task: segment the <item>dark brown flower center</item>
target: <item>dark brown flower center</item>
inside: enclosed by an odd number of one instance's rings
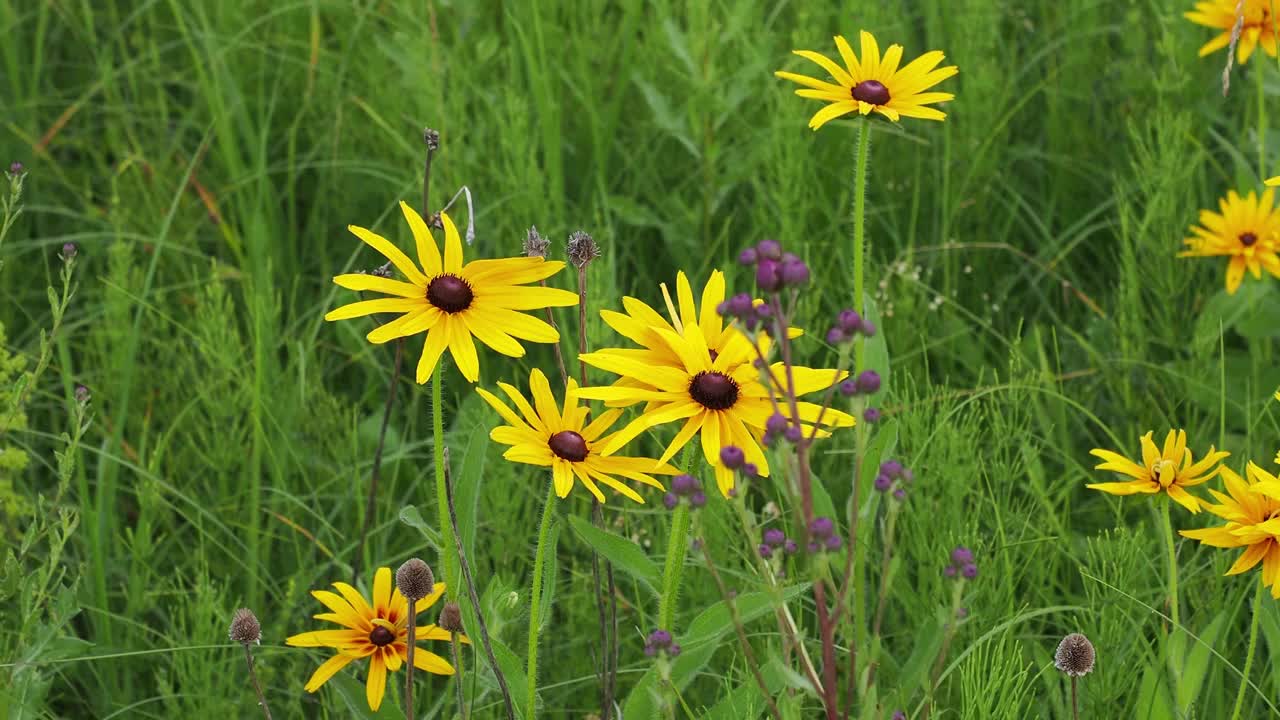
[[[875,80],[865,80],[854,86],[851,93],[854,99],[876,105],[882,106],[887,104],[891,98],[888,88],[880,82]]]
[[[694,376],[689,387],[690,396],[700,404],[709,409],[716,410],[724,410],[734,406],[739,396],[739,388],[736,382],[725,374],[714,371],[703,371]]]
[[[1239,235],[1238,238],[1244,247],[1249,247],[1253,245],[1257,242],[1257,234],[1250,232],[1246,232]]]
[[[394,634],[390,630],[383,626],[377,626],[370,632],[369,639],[375,646],[382,647],[391,644],[395,638]]]
[[[571,462],[582,462],[588,455],[588,448],[585,440],[579,433],[569,430],[554,433],[549,439],[548,443],[549,447],[556,456]]]
[[[469,284],[464,280],[452,274],[443,274],[434,278],[428,286],[426,293],[427,300],[434,306],[447,313],[457,313],[467,309],[473,301],[473,292]]]

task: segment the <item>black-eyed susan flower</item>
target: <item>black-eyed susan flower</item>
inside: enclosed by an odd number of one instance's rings
[[[375,571],[372,598],[368,599],[352,586],[341,581],[333,584],[338,591],[314,590],[311,594],[331,611],[313,617],[339,625],[343,628],[297,634],[286,639],[288,645],[298,647],[330,647],[338,651],[315,671],[305,686],[306,691],[313,693],[345,666],[356,660],[369,658],[366,688],[369,707],[377,712],[384,697],[388,672],[397,672],[407,659],[408,603],[399,590],[393,587],[391,568],[383,567]],[[455,671],[452,665],[439,655],[418,647],[414,654],[414,667],[419,670],[440,675],[452,675]],[[415,634],[415,641],[450,640],[450,633],[434,625],[418,625]],[[430,593],[415,604],[415,615],[434,605],[446,590],[444,583],[436,583]]]
[[[519,410],[519,415],[499,398],[482,388],[476,388],[479,394],[509,424],[493,428],[489,436],[495,441],[510,446],[503,456],[510,461],[551,468],[554,488],[558,497],[566,498],[576,482],[580,482],[601,504],[607,500],[599,485],[603,485],[636,502],[643,503],[644,499],[631,488],[617,479],[619,477],[663,490],[663,486],[652,474],[675,475],[677,469],[665,463],[646,458],[605,455],[599,451],[611,443],[614,435],[605,435],[622,414],[620,410],[605,411],[588,424],[589,408],[578,405],[578,384],[570,378],[562,407],[558,407],[546,376],[536,368],[531,371],[529,384],[532,404],[514,386],[504,383],[497,384]]]
[[[392,297],[357,302],[337,308],[324,316],[329,321],[366,316],[375,313],[397,313],[401,316],[376,328],[366,336],[371,343],[380,343],[425,332],[426,337],[416,372],[417,383],[426,383],[443,352],[448,349],[463,376],[472,383],[479,378],[479,365],[474,339],[507,356],[520,357],[526,352],[518,340],[546,343],[559,342],[559,334],[551,324],[518,311],[576,305],[579,296],[563,289],[525,286],[553,276],[565,263],[533,257],[475,260],[464,264],[461,239],[452,220],[444,212],[440,215],[446,237],[443,257],[424,220],[403,201],[400,205],[414,237],[421,270],[410,258],[387,239],[354,224],[347,229],[388,259],[409,282],[358,273],[335,276],[334,282],[345,289],[380,292]]]
[[[946,56],[940,51],[928,52],[903,67],[899,67],[903,51],[902,45],[892,44],[882,56],[874,36],[865,30],[860,32],[861,57],[857,56],[843,36],[833,38],[845,67],[815,51],[799,50],[793,52],[815,63],[827,71],[836,84],[789,72],[777,71],[776,76],[806,86],[795,93],[802,97],[822,100],[830,103],[810,118],[809,127],[815,130],[831,120],[853,112],[867,115],[874,111],[894,122],[905,116],[939,121],[945,119],[945,113],[928,105],[954,99],[953,93],[923,92],[959,72],[955,66],[937,67]]]
[[[1260,197],[1252,191],[1243,199],[1233,190],[1219,202],[1220,213],[1202,209],[1199,216],[1200,225],[1190,229],[1194,236],[1183,240],[1188,249],[1180,253],[1178,257],[1229,257],[1225,281],[1227,293],[1233,294],[1237,291],[1247,270],[1256,280],[1264,270],[1280,278],[1280,213],[1274,206],[1274,190],[1265,190]]]
[[[1272,0],[1244,0],[1243,13],[1243,22],[1236,48],[1238,63],[1245,64],[1259,45],[1273,58],[1277,52],[1274,18],[1271,11]],[[1184,17],[1196,24],[1216,30],[1220,33],[1199,49],[1199,56],[1203,57],[1229,46],[1236,21],[1238,0],[1206,0],[1195,4],[1194,10],[1184,13]]]
[[[1149,432],[1141,437],[1142,463],[1137,463],[1116,452],[1102,449],[1092,449],[1090,453],[1103,461],[1095,469],[1112,471],[1130,477],[1130,481],[1090,484],[1086,487],[1115,495],[1154,494],[1165,492],[1170,498],[1193,513],[1199,512],[1201,501],[1185,489],[1204,483],[1218,472],[1219,464],[1230,453],[1214,451],[1213,446],[1199,462],[1194,461],[1192,451],[1187,447],[1185,430],[1169,430],[1162,448],[1158,448],[1152,439],[1153,433]]]
[[[759,445],[771,417],[777,413],[755,361],[759,355],[751,340],[737,328],[725,327],[719,319],[713,321],[716,293],[723,297],[723,286],[715,290],[715,275],[704,291],[701,312],[674,311],[671,323],[642,302],[629,298],[623,302],[631,313],[603,315],[608,323],[641,348],[606,349],[580,356],[584,363],[622,376],[613,385],[579,389],[579,396],[621,407],[645,403],[644,412],[606,443],[602,453],[611,454],[645,430],[666,423],[683,421],[683,425],[660,458],[665,463],[698,434],[705,459],[714,468],[719,490],[727,496],[734,485],[735,473],[721,462],[721,449],[730,445],[740,447],[761,476],[769,475],[768,461]],[[822,416],[815,437],[827,437],[831,428],[852,426],[855,418],[845,413],[798,400],[799,426],[811,431]],[[848,376],[846,371],[791,367],[796,397],[829,387]],[[694,307],[686,279],[678,288],[678,295],[689,295],[680,302],[686,309]],[[780,363],[769,367],[775,378],[782,381],[786,372]]]
[[[1262,583],[1270,587],[1272,598],[1280,599],[1280,480],[1251,462],[1247,469],[1247,481],[1228,468],[1221,468],[1221,475],[1228,495],[1209,489],[1220,504],[1205,503],[1206,510],[1228,522],[1218,527],[1179,531],[1183,536],[1198,540],[1204,544],[1221,548],[1245,548],[1243,552],[1228,571],[1227,575],[1241,574],[1262,562]]]

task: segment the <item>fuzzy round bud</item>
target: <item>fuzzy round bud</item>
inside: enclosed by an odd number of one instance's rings
[[[91,393],[88,387],[82,384],[76,386],[74,392],[74,396],[77,403],[84,405],[90,401],[91,397]]]
[[[1078,633],[1072,633],[1065,636],[1058,646],[1054,656],[1054,663],[1056,668],[1071,677],[1080,677],[1089,673],[1093,670],[1095,662],[1095,648],[1085,635]]]
[[[846,309],[841,311],[837,316],[837,324],[840,329],[849,334],[853,334],[860,331],[862,319],[860,315],[855,311],[851,309]]]
[[[876,333],[876,327],[874,323],[863,318],[861,321],[858,332],[867,337],[873,337]]]
[[[810,541],[807,545],[807,551],[811,554],[815,554],[820,551],[822,546],[816,541]]]
[[[229,636],[232,641],[245,645],[261,643],[261,628],[258,620],[252,611],[246,608],[239,608],[234,614],[229,629]]]
[[[451,633],[460,633],[464,631],[460,608],[458,604],[454,602],[446,602],[443,606],[439,614],[437,624],[441,629]]]
[[[663,495],[663,505],[669,510],[674,510],[679,502],[678,496],[673,493],[669,492]]]
[[[62,246],[61,253],[63,259],[68,261],[76,257],[78,253],[78,249],[75,243],[67,242]]]
[[[835,345],[843,343],[847,338],[843,330],[838,327],[831,327],[826,334],[826,340],[828,344]]]
[[[758,552],[762,558],[767,560],[771,558],[775,548],[767,544],[762,544],[758,548]]]
[[[15,161],[10,164],[9,169],[9,173],[15,176],[23,172],[24,168],[23,163]]]
[[[857,385],[854,379],[845,379],[840,383],[839,388],[842,395],[847,396],[852,396],[858,393]]]
[[[758,251],[754,248],[744,248],[739,254],[737,259],[738,263],[744,266],[754,265],[758,259]]]
[[[689,501],[692,508],[697,509],[704,507],[707,501],[707,495],[701,490],[697,490],[690,495]],[[733,491],[731,490],[731,496]]]
[[[867,423],[874,424],[879,422],[882,418],[882,413],[878,408],[872,407],[867,407],[864,411],[863,418]]]
[[[418,558],[412,558],[401,564],[396,573],[396,584],[402,595],[413,602],[426,597],[434,591],[435,581],[431,568],[425,562]]]
[[[832,536],[834,529],[834,523],[831,518],[823,516],[814,518],[810,523],[809,528],[810,533],[813,537],[823,539]]]
[[[961,568],[961,573],[965,579],[973,579],[977,577],[978,571],[976,564],[968,563]]]
[[[787,441],[795,444],[800,442],[803,438],[803,431],[799,425],[790,425],[784,432],[784,436]]]
[[[549,242],[539,234],[535,226],[531,226],[527,232],[523,246],[524,254],[530,257],[539,257],[546,258]]]
[[[904,501],[906,497],[906,489],[899,487],[894,490],[892,494],[893,498],[898,501]]]
[[[745,462],[745,454],[741,447],[733,445],[727,445],[721,448],[720,455],[720,462],[727,468],[731,470],[736,470],[742,467]]]
[[[438,131],[430,128],[424,128],[424,141],[429,151],[433,152],[439,149],[440,135]]]
[[[783,552],[789,555],[794,555],[799,549],[798,545],[793,539],[787,539],[783,545]]]
[[[878,373],[873,370],[865,370],[857,376],[856,383],[858,389],[860,393],[871,394],[878,392],[881,387],[881,379]]]
[[[889,476],[879,472],[874,479],[874,488],[880,492],[885,492],[889,490],[893,483],[893,479]]]
[[[783,285],[792,286],[801,286],[807,284],[810,278],[810,271],[806,264],[802,261],[797,259],[793,261],[784,261],[779,268],[779,277]]]
[[[742,474],[748,477],[756,477],[758,474],[758,468],[756,464],[748,462],[749,463],[744,463],[741,469]]]
[[[880,464],[879,473],[892,477],[898,477],[903,471],[903,467],[899,460],[893,459],[889,459]]]
[[[565,253],[574,266],[580,269],[585,267],[592,261],[600,256],[601,252],[598,245],[590,235],[582,231],[576,231],[569,236]]]
[[[765,529],[763,536],[763,542],[772,547],[778,547],[783,545],[786,540],[784,532],[776,528]]]
[[[671,485],[672,492],[679,496],[686,496],[698,489],[699,485],[697,479],[687,473],[675,476],[672,480]]]
[[[891,720],[907,720],[907,714],[902,710],[897,710],[892,714]]]
[[[834,552],[839,550],[842,546],[842,540],[838,535],[833,535],[825,540],[825,546],[826,550]]]
[[[650,633],[648,640],[649,643],[656,647],[663,648],[667,647],[672,643],[673,639],[672,635],[667,630],[661,629],[656,629]]]
[[[763,259],[757,264],[755,278],[757,287],[764,291],[769,292],[776,291],[781,287],[782,281],[779,269],[779,264],[776,260]]]
[[[958,571],[955,565],[948,565],[944,570],[944,576],[947,578],[954,578],[958,575]]]
[[[739,293],[732,296],[726,303],[728,314],[737,317],[744,318],[751,314],[753,310],[753,300],[749,294],[745,293]]]
[[[779,260],[782,256],[782,251],[780,243],[776,240],[772,239],[766,239],[759,242],[756,247],[757,255],[762,259]]]
[[[786,417],[778,413],[774,413],[766,419],[765,428],[767,432],[779,434],[785,431],[789,424]]]
[[[961,565],[970,564],[974,561],[974,556],[971,550],[964,546],[958,546],[951,552],[951,560],[954,565]]]
[[[667,649],[667,653],[669,657],[675,657],[679,656],[682,651],[682,649],[680,645],[676,643],[672,643]]]

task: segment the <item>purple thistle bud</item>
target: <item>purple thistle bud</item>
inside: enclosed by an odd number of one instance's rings
[[[744,452],[741,448],[734,445],[727,445],[721,448],[719,456],[721,462],[727,469],[734,470],[741,468],[745,461],[745,456]]]
[[[767,544],[761,544],[758,548],[758,552],[763,559],[767,560],[771,558],[774,552],[774,548]]]
[[[968,548],[964,546],[958,546],[951,552],[951,560],[954,565],[961,565],[972,564],[974,559],[972,551]]]
[[[91,393],[88,387],[82,384],[78,384],[75,388],[74,393],[74,397],[77,403],[84,405],[90,401],[91,397]]]
[[[857,312],[851,309],[844,309],[837,316],[837,323],[840,328],[847,333],[852,334],[859,332],[861,328],[862,318]]]
[[[860,393],[871,394],[879,391],[881,387],[881,379],[878,373],[873,370],[866,370],[859,374],[856,380],[857,387]]]
[[[816,542],[812,541],[807,544],[807,549],[810,554],[814,554],[818,553],[821,549],[821,545]]]
[[[649,634],[648,642],[655,647],[662,648],[669,646],[672,642],[673,638],[669,632],[663,629],[656,629]]]
[[[873,337],[876,333],[876,328],[875,324],[865,319],[861,320],[860,326],[858,331],[863,335],[867,337]]]
[[[78,249],[75,243],[67,242],[62,247],[61,253],[64,260],[70,260],[76,257]]]
[[[782,257],[782,251],[780,243],[776,240],[772,239],[766,239],[759,242],[755,248],[760,258],[774,260],[776,261]]]
[[[22,163],[17,161],[13,161],[9,167],[9,173],[13,175],[17,175],[23,172],[24,167]]]
[[[697,509],[704,507],[707,501],[707,496],[702,490],[698,490],[690,495],[689,501],[692,508]],[[731,489],[730,493],[732,496],[733,492]]]
[[[716,313],[722,317],[728,314],[728,301],[722,301],[716,305]]]
[[[899,477],[904,469],[901,463],[895,459],[890,459],[885,461],[880,465],[879,472],[892,477]]]
[[[953,565],[948,565],[944,570],[944,576],[947,578],[955,578],[957,574],[957,568]]]
[[[763,536],[763,542],[770,547],[778,547],[783,545],[786,539],[783,531],[776,528],[765,529]]]
[[[668,656],[673,658],[679,656],[682,651],[681,645],[673,643],[668,647],[667,652]]]
[[[669,492],[663,495],[663,505],[669,510],[674,510],[679,502],[678,496],[673,493]]]
[[[783,552],[789,555],[794,555],[799,549],[798,545],[793,539],[787,539],[783,545]]]
[[[863,414],[863,419],[868,423],[874,424],[880,422],[882,415],[880,409],[873,407],[867,407]]]
[[[695,491],[699,488],[699,484],[696,478],[688,474],[682,474],[672,478],[671,488],[673,493],[679,496],[686,496]]]
[[[754,314],[763,322],[773,318],[773,310],[772,306],[766,303],[762,303],[758,305],[753,305]]]
[[[748,477],[754,477],[758,475],[758,467],[753,463],[744,463],[741,469],[742,474]]]
[[[842,395],[847,396],[852,396],[858,393],[856,382],[852,379],[846,379],[841,382],[839,388]]]
[[[874,487],[877,491],[884,492],[888,491],[891,487],[893,483],[893,479],[882,472],[875,477],[874,483]]]
[[[904,501],[906,496],[906,492],[904,488],[899,487],[893,491],[892,495],[896,500],[900,501]]]
[[[802,261],[798,259],[792,261],[785,261],[780,265],[779,274],[782,284],[790,286],[799,286],[807,284],[810,278],[810,272],[808,266]]]
[[[794,444],[799,443],[803,438],[803,431],[801,427],[797,425],[790,425],[784,432],[784,437],[790,442]]]
[[[814,538],[824,539],[831,536],[834,531],[834,524],[831,518],[823,516],[813,518],[809,527],[810,533]]]
[[[827,344],[836,345],[843,343],[847,339],[844,331],[837,327],[832,327],[827,331],[826,338]]]
[[[782,280],[779,270],[779,265],[777,261],[768,259],[763,259],[757,264],[755,278],[757,287],[762,290],[768,292],[772,292],[778,290],[781,285]]]
[[[842,540],[838,535],[833,535],[826,539],[825,545],[827,550],[832,552],[837,551],[842,547]]]
[[[744,266],[754,265],[758,259],[757,249],[749,247],[742,250],[739,254],[737,259],[738,263]]]
[[[651,645],[646,644],[644,647],[644,652],[645,656],[650,657],[656,656],[657,650]]]
[[[779,434],[785,431],[789,424],[787,418],[779,413],[774,413],[767,418],[765,425],[766,431],[775,434]]]
[[[893,714],[891,720],[907,720],[907,714],[902,710],[896,710]]]
[[[961,572],[966,579],[973,579],[977,577],[978,571],[976,564],[968,563],[962,567]]]
[[[727,309],[729,314],[741,318],[745,318],[752,313],[753,307],[753,300],[749,294],[745,293],[738,293],[731,297],[727,302]]]

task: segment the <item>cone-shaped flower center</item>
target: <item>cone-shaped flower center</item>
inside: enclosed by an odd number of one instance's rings
[[[1171,462],[1167,460],[1160,460],[1155,463],[1151,470],[1153,479],[1163,488],[1167,488],[1176,480],[1177,474],[1175,465]]]
[[[852,88],[852,97],[857,100],[869,103],[873,105],[885,105],[890,101],[891,97],[888,88],[880,82],[875,80],[866,80],[859,83]]]
[[[724,410],[734,406],[739,396],[739,387],[734,380],[722,373],[713,371],[703,371],[694,376],[689,387],[690,396],[698,403],[709,409],[716,410]]]
[[[549,447],[556,456],[571,462],[581,462],[588,456],[588,449],[585,439],[577,432],[569,430],[554,433],[549,439],[548,443]]]
[[[369,638],[370,642],[379,647],[382,647],[392,643],[396,637],[390,630],[383,626],[376,626],[370,633]]]
[[[426,298],[434,306],[447,313],[457,313],[467,309],[471,305],[473,298],[473,292],[469,284],[464,280],[452,274],[442,274],[431,280],[426,292]]]
[[[1246,232],[1239,235],[1238,238],[1244,247],[1252,247],[1257,241],[1257,235],[1252,232]]]

